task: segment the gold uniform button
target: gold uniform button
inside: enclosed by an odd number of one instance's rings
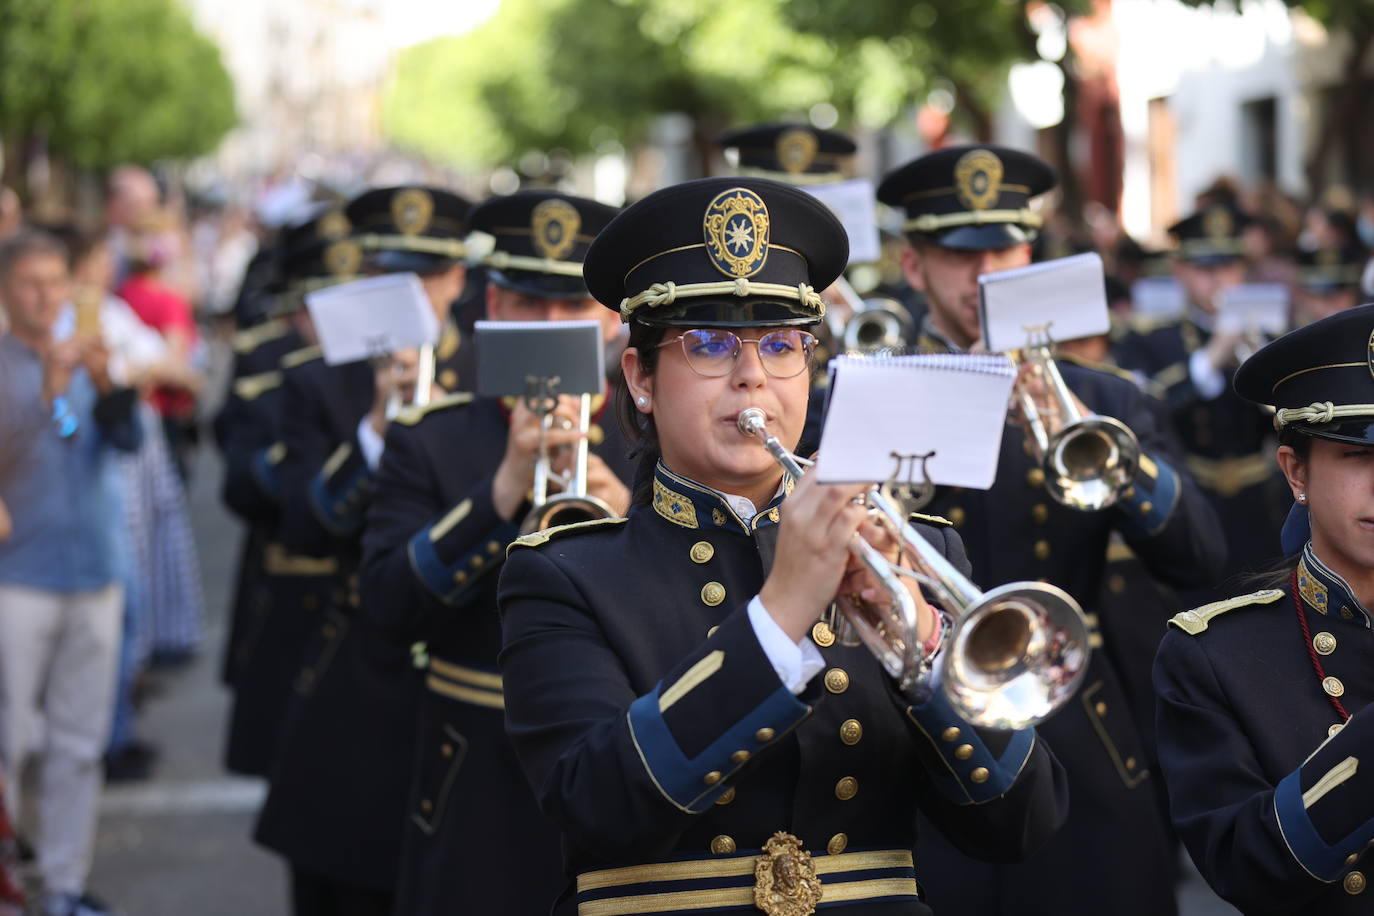
[[[971,744],[962,744],[955,749],[954,756],[960,760],[968,760],[973,754],[974,750]]]
[[[703,777],[703,781],[706,785],[710,786],[718,784],[722,778],[722,774],[718,771],[711,771]]]
[[[819,621],[813,625],[811,632],[811,636],[814,642],[819,646],[823,648],[829,647],[834,644],[836,638],[833,630],[827,622],[823,621]]]
[[[833,694],[842,694],[848,689],[850,681],[849,675],[844,669],[838,668],[831,668],[824,674],[824,683],[827,690]]]
[[[1328,738],[1332,737],[1342,729],[1344,723],[1338,723],[1331,725],[1328,729]]]
[[[1138,766],[1136,759],[1132,757],[1128,757],[1125,761],[1125,765],[1128,770],[1134,770]]]
[[[736,852],[737,845],[734,839],[726,835],[720,835],[713,838],[710,844],[711,851],[715,854],[720,855],[727,855]]]
[[[1140,503],[1139,509],[1142,514],[1149,514],[1153,509],[1153,503],[1147,500]]]
[[[730,804],[735,799],[736,793],[736,789],[733,786],[724,792],[715,802],[716,805],[723,806]]]
[[[1343,683],[1336,677],[1329,676],[1323,679],[1322,684],[1323,690],[1333,697],[1339,697],[1343,695],[1345,691]]]
[[[1346,893],[1352,895],[1357,895],[1363,892],[1367,885],[1366,879],[1362,872],[1357,870],[1347,874],[1343,880],[1342,884]]]
[[[1129,499],[1134,498],[1136,492],[1134,486],[1128,486],[1121,494],[1122,498]]]
[[[957,727],[951,726],[944,729],[941,736],[943,741],[952,742],[958,739],[961,734],[961,730]]]
[[[1098,717],[1103,717],[1107,714],[1108,708],[1106,703],[1100,701],[1095,704],[1094,710]]]
[[[750,759],[751,755],[749,751],[742,749],[735,752],[731,755],[731,761],[736,764],[742,764],[746,762]]]
[[[1116,594],[1123,594],[1126,588],[1126,583],[1124,577],[1119,574],[1112,574],[1108,580],[1108,587],[1111,593]]]
[[[489,555],[496,556],[501,552],[501,544],[496,541],[489,541],[487,545],[487,551]]]
[[[1345,866],[1350,867],[1354,865],[1358,862],[1360,855],[1359,853],[1353,853],[1347,857],[1345,861]]]
[[[725,600],[726,594],[726,590],[724,586],[718,582],[711,581],[707,583],[702,587],[700,595],[702,601],[708,606],[714,607],[719,605]]]
[[[453,756],[454,750],[452,744],[444,743],[441,748],[441,753],[443,757],[448,758]]]
[[[1337,646],[1337,640],[1331,633],[1322,631],[1317,634],[1313,637],[1313,645],[1315,650],[1322,655],[1329,655],[1334,652]]]
[[[851,718],[842,723],[840,730],[840,738],[843,743],[848,746],[854,746],[862,739],[863,733],[863,729],[861,724],[858,720]]]
[[[949,510],[948,518],[955,527],[960,527],[966,519],[966,511],[961,507],[954,507]]]
[[[588,444],[594,447],[598,446],[604,442],[605,438],[605,432],[601,425],[597,424],[590,424],[588,430]]]
[[[1049,541],[1043,539],[1035,542],[1033,549],[1034,554],[1037,559],[1043,561],[1048,559],[1051,554],[1051,546]]]
[[[1034,522],[1042,524],[1048,520],[1049,516],[1049,507],[1042,503],[1034,506],[1031,511],[1031,515]]]
[[[440,374],[438,379],[440,386],[449,391],[453,391],[457,388],[459,380],[458,374],[453,369],[445,369]]]
[[[842,778],[836,783],[835,790],[835,794],[838,800],[847,801],[852,799],[857,795],[858,787],[857,779],[847,776]]]
[[[454,580],[456,584],[463,584],[467,582],[469,577],[466,571],[460,571],[454,574]]]
[[[433,804],[431,800],[427,799],[423,799],[420,804],[420,807],[423,812],[427,814],[431,812],[433,808]]]
[[[690,549],[689,554],[692,561],[699,564],[703,564],[711,560],[714,555],[714,548],[709,542],[703,541],[698,541]]]
[[[831,838],[827,844],[827,853],[831,855],[839,855],[847,848],[848,842],[848,838],[846,834],[842,833],[837,833]]]
[[[990,775],[989,770],[984,767],[976,767],[970,774],[970,780],[976,784],[980,784],[987,781]]]
[[[762,743],[772,740],[775,736],[775,730],[769,727],[765,727],[758,730],[755,735],[756,740]]]
[[[485,559],[481,556],[472,556],[470,563],[473,569],[481,569],[485,564]]]
[[[1026,478],[1028,484],[1032,487],[1041,487],[1045,482],[1045,474],[1042,468],[1035,467],[1030,469],[1027,473]]]

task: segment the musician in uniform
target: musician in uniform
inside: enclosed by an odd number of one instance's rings
[[[1183,594],[1184,600],[1195,604],[1216,596],[1217,585],[1271,557],[1283,516],[1283,486],[1268,456],[1273,433],[1268,413],[1236,396],[1229,382],[1240,356],[1252,345],[1243,331],[1217,327],[1218,311],[1226,291],[1245,281],[1247,268],[1243,234],[1251,219],[1229,203],[1213,203],[1169,228],[1178,243],[1172,270],[1187,295],[1187,312],[1164,322],[1141,320],[1115,344],[1116,363],[1142,378],[1168,404],[1174,429],[1186,452],[1187,467],[1214,507],[1222,525],[1227,556],[1220,575]]]
[[[524,537],[511,546],[498,591],[505,643],[501,657],[508,733],[543,810],[562,830],[570,885],[554,907],[557,914],[704,913],[754,907],[776,916],[826,911],[871,914],[929,914],[912,854],[920,809],[969,854],[1014,859],[1038,845],[1060,823],[1063,801],[1058,764],[1033,729],[993,733],[970,726],[939,693],[919,702],[901,693],[869,649],[840,645],[822,615],[840,590],[878,600],[870,573],[852,562],[851,539],[861,531],[880,551],[894,549],[853,500],[863,489],[787,477],[759,442],[736,428],[742,410],[758,407],[784,446],[795,447],[805,418],[813,328],[824,314],[819,294],[845,266],[848,239],[826,206],[801,190],[762,179],[716,177],[665,188],[626,208],[594,242],[585,262],[589,290],[631,324],[617,406],[644,449],[630,517],[558,528]],[[967,569],[958,535],[946,524],[932,520],[918,529],[955,566]],[[920,595],[918,638],[935,653],[943,630]]]
[[[351,278],[333,271],[357,269],[348,257],[328,259],[333,245],[348,235],[349,226],[340,208],[331,208],[283,232],[274,300],[265,320],[235,335],[235,375],[214,429],[225,459],[223,500],[248,525],[224,666],[233,689],[225,753],[225,768],[240,775],[270,776],[294,678],[307,641],[319,628],[318,615],[333,588],[336,558],[291,552],[277,538],[282,498],[280,463],[284,453],[282,363],[294,364],[314,339],[302,294]]]
[[[289,859],[296,915],[390,913],[414,746],[419,691],[407,650],[387,640],[358,612],[357,578],[364,514],[376,485],[376,467],[393,392],[408,398],[416,380],[399,375],[388,361],[326,365],[317,349],[283,366],[284,456],[279,465],[283,496],[280,537],[289,551],[332,557],[338,563],[328,602],[295,677],[292,703],[266,801],[256,827],[254,839]],[[462,287],[465,225],[469,204],[461,197],[434,187],[407,186],[367,191],[344,209],[352,230],[348,240],[334,244],[328,258],[353,261],[354,270],[369,273],[408,270],[417,272],[436,316],[446,316]],[[441,340],[435,351],[436,379],[456,370],[456,351]]]
[[[1370,256],[1364,248],[1356,243],[1339,246],[1330,246],[1300,252],[1297,257],[1297,271],[1293,308],[1295,326],[1301,326],[1358,305],[1361,300],[1361,281]]]
[[[1283,560],[1268,577],[1251,583],[1268,587],[1178,614],[1160,646],[1155,666],[1160,754],[1175,825],[1204,879],[1244,913],[1335,916],[1370,912],[1369,850],[1374,844],[1374,774],[1368,765],[1374,730],[1374,639],[1370,632],[1374,592],[1374,305],[1363,305],[1331,316],[1281,337],[1246,360],[1235,374],[1235,391],[1254,403],[1275,408],[1280,445],[1276,456],[1295,507],[1284,533]]]
[[[1220,562],[1216,519],[1195,486],[1178,468],[1181,464],[1139,389],[1127,377],[1066,359],[1059,368],[1081,411],[1117,418],[1133,432],[1140,445],[1139,469],[1110,507],[1081,509],[1062,504],[1046,492],[1046,469],[1031,456],[1024,428],[1009,422],[1004,434],[996,480],[989,491],[939,487],[928,510],[950,519],[968,548],[975,581],[986,589],[1012,580],[1044,580],[1065,589],[1087,609],[1095,650],[1079,697],[1039,728],[1061,757],[1073,796],[1067,824],[1041,851],[1020,864],[995,866],[969,860],[932,832],[922,832],[916,860],[929,867],[928,889],[933,906],[967,914],[1099,914],[1109,899],[1112,913],[1157,916],[1175,912],[1167,832],[1150,788],[1145,746],[1112,652],[1103,645],[1096,608],[1110,536],[1116,531],[1159,579],[1180,586],[1210,582]],[[929,306],[920,342],[927,350],[961,352],[981,344],[978,275],[1025,265],[1040,221],[1029,200],[1053,188],[1055,177],[1050,166],[1031,154],[996,146],[951,147],[920,157],[889,174],[879,186],[879,200],[905,212],[909,243],[902,260],[907,281],[925,293]]]
[[[496,607],[497,573],[527,514],[538,451],[538,417],[521,402],[458,393],[404,412],[389,429],[365,532],[361,588],[363,611],[395,642],[415,645],[414,660],[424,677],[418,757],[411,785],[395,912],[423,916],[463,911],[514,916],[546,912],[563,884],[558,833],[538,809],[505,735],[501,681],[496,665],[501,633]],[[582,260],[590,242],[617,210],[593,201],[548,191],[525,191],[485,201],[470,213],[469,227],[496,240],[487,262],[487,317],[491,320],[598,320],[608,345],[618,337],[620,321],[589,296],[582,274]],[[611,418],[604,393],[596,397],[589,427],[588,493],[622,516],[628,508],[631,473],[627,444]],[[585,432],[572,428],[578,415],[566,395],[545,437],[561,467],[567,451]]]

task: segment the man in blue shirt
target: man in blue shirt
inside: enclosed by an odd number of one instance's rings
[[[56,342],[52,330],[69,293],[68,270],[62,243],[45,233],[24,231],[0,245],[0,299],[10,327],[0,339],[0,500],[12,516],[12,532],[0,545],[0,748],[12,810],[18,810],[19,773],[28,755],[37,757],[39,830],[35,845],[46,894],[45,916],[103,916],[111,911],[84,891],[92,853],[101,777],[100,761],[112,712],[122,607],[115,542],[113,472],[105,460],[112,448],[133,449],[140,438],[134,415],[135,393],[110,382],[107,350],[100,338],[81,334]]]

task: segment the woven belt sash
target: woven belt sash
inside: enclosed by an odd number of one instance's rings
[[[587,872],[577,876],[578,916],[632,916],[636,914],[693,914],[718,909],[758,913],[755,903],[755,868],[760,850],[755,850],[728,857],[666,862]],[[812,864],[821,884],[820,905],[842,902],[919,899],[912,854],[909,849],[860,851],[813,857]]]
[[[1231,497],[1250,487],[1264,482],[1277,473],[1277,467],[1272,457],[1262,452],[1252,455],[1221,459],[1208,459],[1197,456],[1188,456],[1187,467],[1199,485],[1224,497]]]

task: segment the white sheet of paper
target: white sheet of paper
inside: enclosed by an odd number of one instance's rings
[[[1186,295],[1181,285],[1173,277],[1148,277],[1139,279],[1132,284],[1131,291],[1132,308],[1135,314],[1163,319],[1181,316],[1186,309]]]
[[[1242,284],[1228,289],[1222,294],[1216,328],[1223,332],[1242,332],[1261,333],[1271,336],[1281,335],[1287,330],[1289,297],[1287,288],[1280,284]]]
[[[1028,343],[1028,328],[1048,328],[1047,333],[1055,341],[1065,341],[1107,333],[1110,327],[1101,257],[1094,253],[1086,253],[979,276],[980,306],[984,341],[989,351],[1002,352],[1024,348]]]
[[[868,357],[844,355],[831,362],[831,392],[816,470],[819,479],[826,483],[883,482],[893,476],[898,462],[892,455],[914,456],[934,453],[925,464],[932,483],[987,490],[995,479],[1015,368],[1008,358],[995,354],[925,354],[921,355]],[[917,484],[921,482],[919,460],[914,467]]]
[[[331,365],[351,362],[437,342],[440,326],[418,277],[413,273],[397,273],[362,279],[305,294],[305,300],[326,362]]]
[[[881,258],[880,238],[877,224],[876,193],[873,184],[865,178],[808,186],[801,188],[826,204],[844,226],[849,240],[849,264],[877,263]]]

